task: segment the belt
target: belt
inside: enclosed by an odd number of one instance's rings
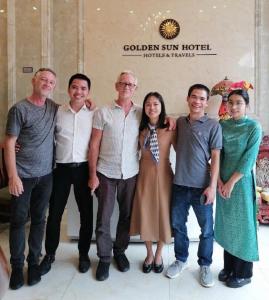
[[[75,168],[83,166],[83,165],[87,165],[89,163],[87,162],[80,162],[78,163],[74,162],[72,163],[56,163],[57,168],[58,167],[69,168]]]

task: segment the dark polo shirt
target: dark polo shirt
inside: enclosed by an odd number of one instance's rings
[[[176,158],[176,164],[174,180],[174,184],[191,187],[200,188],[205,188],[209,185],[210,179],[209,161],[211,157],[211,149],[222,149],[222,132],[220,124],[217,120],[210,118],[205,115],[200,119],[190,123],[189,117],[180,117],[177,121],[177,135]]]

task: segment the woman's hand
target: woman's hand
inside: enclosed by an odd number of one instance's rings
[[[224,183],[221,189],[221,193],[222,197],[227,199],[231,197],[231,194],[233,190],[235,184],[232,180],[228,180],[225,184]]]
[[[223,181],[222,181],[219,177],[217,183],[217,188],[218,192],[220,195],[220,196],[224,198],[224,195],[222,193],[222,189],[224,185]]]

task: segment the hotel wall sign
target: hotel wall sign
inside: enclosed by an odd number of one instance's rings
[[[165,44],[146,43],[140,44],[129,43],[122,46],[123,51],[122,56],[129,57],[156,58],[191,58],[199,56],[216,56],[217,54],[213,46],[207,41],[201,41],[187,42],[181,41],[181,43]],[[176,20],[172,19],[164,19],[159,26],[159,32],[162,37],[168,40],[175,39],[178,35],[180,31],[180,25]]]
[[[179,32],[180,32],[180,28],[179,24],[176,20],[172,19],[167,19],[163,21],[162,21],[159,27],[159,31],[162,37],[166,39],[173,39],[178,36]]]

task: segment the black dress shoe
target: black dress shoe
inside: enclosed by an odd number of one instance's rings
[[[79,257],[79,267],[78,265],[79,272],[84,273],[88,271],[90,267],[91,263],[89,258],[88,255],[82,255],[82,253]]]
[[[36,284],[41,281],[41,276],[40,272],[39,267],[38,265],[32,265],[28,266],[28,285],[31,286]]]
[[[9,285],[10,289],[14,290],[18,289],[24,285],[23,270],[23,268],[13,268],[11,274]]]
[[[55,261],[55,255],[52,255],[46,254],[43,259],[39,266],[40,274],[43,275],[44,275],[49,272],[51,268],[51,264]]]
[[[231,288],[238,288],[243,286],[251,282],[251,278],[243,278],[233,277],[234,276],[230,277],[229,278],[226,282],[226,285]]]
[[[128,271],[130,269],[130,265],[128,260],[125,254],[120,254],[115,256],[114,257],[114,258],[116,262],[117,266],[119,270],[119,271],[124,272]]]
[[[99,261],[96,272],[96,278],[98,281],[102,281],[106,280],[109,276],[109,271],[110,263],[106,262]]]
[[[146,261],[144,261],[142,269],[144,273],[150,273],[152,271],[154,263],[153,265],[153,262],[149,264],[146,263]]]
[[[163,259],[161,264],[156,264],[154,261],[154,269],[155,273],[161,273],[163,270],[164,268],[163,261]]]
[[[223,268],[219,273],[218,276],[218,280],[222,282],[226,282],[229,278],[231,275],[231,273],[227,273]]]

